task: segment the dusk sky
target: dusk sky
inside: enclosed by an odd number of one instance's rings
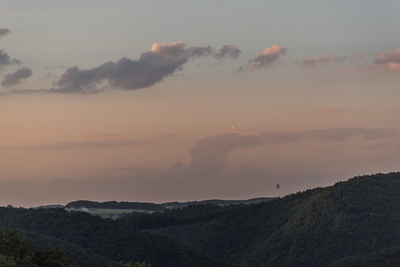
[[[400,0],[305,1],[227,1],[104,1],[100,0],[44,1],[0,0],[0,206],[9,205],[29,207],[45,204],[64,204],[77,199],[157,202],[215,199],[241,199],[282,196],[311,188],[330,185],[357,175],[400,171]]]

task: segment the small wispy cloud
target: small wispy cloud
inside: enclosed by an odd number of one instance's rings
[[[395,52],[387,52],[378,54],[373,65],[366,68],[364,69],[367,70],[371,70],[380,75],[393,74],[399,74],[400,72],[400,47],[398,48],[397,48]]]
[[[47,65],[41,69],[44,70],[55,70],[68,68],[66,66],[62,65]]]
[[[1,28],[0,31],[0,38],[4,37],[10,33],[11,31],[9,29],[5,28]]]
[[[277,60],[286,53],[287,49],[282,46],[277,45],[273,45],[270,47],[268,47],[263,50],[260,55],[259,55],[252,60],[249,61],[249,64],[240,66],[237,71],[241,71],[246,70],[249,68],[253,71],[259,70],[263,68],[268,68],[272,67]]]
[[[331,108],[321,108],[323,109],[319,109],[315,112],[318,113],[345,113],[351,111],[347,109]]]
[[[359,58],[359,54],[355,54],[351,55],[341,56],[326,55],[320,56],[316,56],[299,61],[294,62],[294,64],[298,65],[300,68],[305,69],[312,69],[316,67],[318,65],[324,65],[324,66],[332,63],[336,63],[343,64],[346,60]]]
[[[220,60],[224,58],[229,57],[233,59],[237,58],[241,53],[241,50],[236,47],[237,46],[229,45],[225,45],[216,53],[214,53],[214,57]]]

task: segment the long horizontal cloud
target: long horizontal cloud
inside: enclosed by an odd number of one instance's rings
[[[1,38],[9,34],[10,32],[10,30],[6,28],[1,28],[0,31],[0,38]]]
[[[55,88],[38,90],[22,90],[18,93],[32,93],[36,92],[47,93],[69,93],[86,94],[97,93],[103,91],[97,87],[103,82],[107,81],[111,88],[127,90],[132,90],[144,88],[151,86],[169,76],[182,69],[184,64],[190,60],[188,59],[212,55],[214,51],[210,46],[204,47],[192,46],[185,49],[185,44],[182,42],[167,44],[154,43],[149,51],[143,52],[137,61],[125,57],[114,63],[110,61],[105,63],[98,67],[90,69],[83,70],[76,66],[71,68],[68,68],[58,81],[54,83]]]
[[[16,85],[24,81],[28,78],[32,76],[32,69],[26,68],[21,68],[12,73],[5,75],[4,80],[2,83],[3,86],[7,87]]]
[[[353,58],[357,58],[358,56],[356,53],[355,55],[347,56],[333,56],[331,55],[317,56],[305,59],[300,61],[296,61],[295,64],[297,65],[301,68],[307,68],[312,69],[319,65],[334,63],[344,63],[346,59]]]
[[[123,139],[114,139],[112,140],[90,140],[67,142],[58,142],[49,144],[32,146],[18,147],[4,147],[3,149],[15,150],[26,151],[54,151],[62,150],[85,149],[96,149],[105,148],[122,147],[135,145],[140,146],[149,144],[149,142],[139,140]]]
[[[275,143],[289,143],[298,142],[304,140],[312,140],[317,139],[335,141],[345,141],[353,137],[362,137],[367,140],[383,139],[392,137],[398,135],[399,131],[391,129],[370,129],[359,127],[361,128],[338,128],[313,130],[278,132],[250,131],[242,131],[234,129],[225,132],[214,134],[209,134],[200,138],[195,147],[189,149],[189,154],[193,159],[187,166],[180,162],[176,162],[173,166],[170,171],[183,174],[185,176],[193,176],[197,175],[204,176],[219,173],[226,165],[225,163],[229,153],[239,149],[246,149],[263,145]]]
[[[11,59],[11,57],[2,49],[0,49],[0,69],[3,66],[15,64],[21,64],[21,61],[17,59]]]

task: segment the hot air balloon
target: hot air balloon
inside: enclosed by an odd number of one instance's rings
[[[280,184],[276,184],[276,188],[279,189],[280,188]]]

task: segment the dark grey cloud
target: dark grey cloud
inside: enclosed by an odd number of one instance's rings
[[[11,32],[9,29],[5,28],[1,28],[0,31],[0,38],[1,38],[7,35]]]
[[[108,82],[110,88],[114,89],[131,90],[145,88],[153,85],[172,75],[177,71],[182,70],[184,64],[188,62],[191,58],[195,58],[212,55],[213,50],[210,46],[206,47],[201,47],[193,46],[186,49],[184,42],[178,42],[167,45],[154,43],[150,51],[142,53],[138,60],[133,60],[125,57],[115,62],[107,62],[98,67],[90,69],[83,70],[76,66],[71,68],[68,68],[58,81],[54,82],[55,87],[50,89],[32,90],[23,90],[13,93],[32,93],[36,92],[45,93],[65,93],[88,94],[98,93],[104,90],[98,87],[104,82]]]
[[[16,85],[24,81],[28,78],[32,76],[32,69],[30,69],[25,67],[17,70],[13,73],[12,73],[5,75],[4,80],[2,83],[3,86],[7,87]]]
[[[11,59],[11,57],[2,49],[0,49],[0,69],[3,66],[15,64],[21,64],[21,61],[17,59]]]
[[[230,57],[234,59],[238,57],[241,53],[241,50],[236,47],[237,46],[229,45],[224,45],[218,52],[214,54],[214,57],[220,60],[226,57]]]
[[[68,142],[59,142],[48,144],[32,146],[18,147],[4,147],[3,149],[13,150],[30,151],[56,151],[62,150],[85,149],[97,149],[104,148],[123,147],[136,145],[137,146],[147,145],[150,143],[146,141],[127,139],[108,139],[106,140],[88,140]]]

